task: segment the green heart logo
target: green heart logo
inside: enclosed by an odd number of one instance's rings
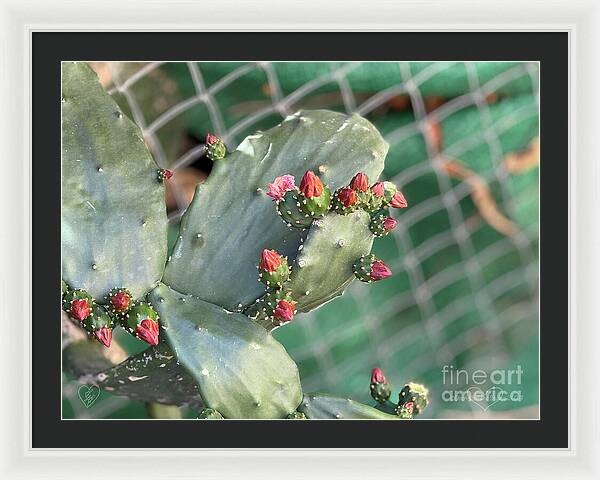
[[[87,385],[83,384],[78,389],[78,396],[81,401],[86,408],[90,408],[100,395],[100,390],[98,386],[94,385]]]

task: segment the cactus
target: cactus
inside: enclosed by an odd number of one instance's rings
[[[359,419],[382,420],[401,420],[399,416],[388,414],[374,408],[346,398],[339,398],[327,395],[314,393],[305,395],[302,402],[297,410],[302,413],[309,419]]]
[[[208,420],[221,420],[225,418],[216,410],[211,408],[204,408],[200,413],[197,418],[199,419]]]
[[[221,139],[209,133],[206,140],[207,155],[216,163],[207,181],[197,187],[194,199],[181,221],[180,234],[170,258],[166,260],[166,222],[163,185],[174,173],[157,167],[145,147],[138,128],[122,114],[85,64],[71,63],[63,65],[63,310],[91,335],[108,347],[117,324],[151,347],[117,365],[84,377],[106,390],[146,402],[150,411],[162,416],[162,405],[177,407],[188,406],[201,410],[198,419],[243,418],[359,418],[390,419],[411,418],[426,406],[426,392],[412,385],[389,413],[351,401],[321,395],[303,396],[297,366],[269,332],[337,297],[356,278],[370,283],[391,276],[390,268],[371,254],[374,237],[384,235],[395,225],[384,209],[407,207],[407,202],[394,185],[384,182],[368,183],[380,175],[388,147],[377,130],[361,116],[322,111],[297,112],[272,129],[249,136],[230,154]],[[376,384],[374,398],[390,404],[387,382]]]
[[[371,374],[370,392],[372,397],[379,403],[384,404],[387,402],[391,395],[392,386],[390,385],[382,371],[378,368],[374,368]]]
[[[296,408],[301,399],[301,389],[297,367],[285,350],[273,337],[242,314],[228,311],[190,295],[184,295],[162,284],[150,293],[150,301],[156,305],[170,344],[177,359],[195,377],[201,396],[208,406],[217,410],[227,418],[282,418]]]
[[[176,290],[193,295],[232,311],[250,305],[264,293],[256,278],[255,262],[264,248],[272,249],[289,258],[294,258],[303,237],[302,229],[290,229],[273,211],[273,206],[267,193],[269,184],[281,175],[291,175],[299,179],[309,170],[318,173],[322,182],[334,189],[347,184],[357,171],[365,171],[372,179],[379,176],[388,147],[380,135],[369,122],[357,115],[350,116],[326,111],[313,111],[294,114],[271,130],[247,137],[236,149],[221,161],[216,162],[207,181],[197,187],[193,201],[182,219],[179,239],[174,248],[171,260],[166,267],[163,282]]]
[[[62,68],[62,232],[62,278],[70,287],[84,289],[101,303],[113,288],[126,286],[135,299],[140,298],[155,286],[160,279],[165,265],[167,246],[166,238],[167,220],[164,202],[164,186],[156,178],[157,167],[146,147],[139,128],[123,114],[114,101],[105,93],[96,76],[84,62],[64,62]]]

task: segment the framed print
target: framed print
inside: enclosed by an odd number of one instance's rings
[[[30,85],[27,144],[30,160],[14,171],[26,183],[32,221],[23,234],[31,240],[31,275],[15,277],[27,317],[6,332],[24,337],[27,404],[19,406],[29,427],[22,437],[27,457],[11,462],[12,473],[44,462],[54,476],[71,475],[52,465],[58,452],[80,466],[94,454],[123,467],[150,459],[135,474],[163,479],[173,458],[183,459],[176,469],[182,476],[203,461],[212,474],[230,478],[264,464],[259,476],[269,476],[289,460],[297,476],[328,474],[346,463],[365,475],[372,461],[391,474],[406,460],[424,465],[428,476],[446,475],[424,460],[436,458],[456,476],[470,476],[487,461],[506,476],[515,469],[541,476],[550,465],[555,474],[577,467],[583,475],[595,475],[582,458],[593,437],[573,430],[589,397],[581,398],[573,372],[573,354],[581,355],[587,372],[594,363],[586,355],[595,330],[574,316],[573,223],[574,111],[572,27],[483,31],[284,29],[51,29],[29,26],[27,32]],[[580,340],[582,345],[574,351],[575,317]],[[460,462],[475,454],[472,467]]]

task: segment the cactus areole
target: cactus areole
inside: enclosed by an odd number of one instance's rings
[[[388,146],[374,126],[357,114],[349,115],[321,110],[296,112],[271,129],[248,137],[229,153],[222,139],[210,132],[206,137],[206,155],[215,162],[209,178],[198,188],[181,221],[180,232],[171,257],[167,261],[167,219],[164,201],[165,185],[174,172],[156,166],[139,129],[102,88],[95,73],[83,62],[62,62],[63,166],[62,307],[75,325],[85,330],[92,341],[108,347],[115,342],[114,329],[122,328],[151,347],[108,370],[94,373],[99,385],[117,395],[130,395],[138,400],[198,408],[197,419],[247,418],[312,419],[321,418],[403,420],[418,414],[427,406],[427,389],[411,382],[401,390],[397,406],[390,401],[391,387],[381,369],[372,370],[370,392],[380,405],[376,408],[325,395],[303,394],[297,365],[269,332],[337,297],[355,278],[368,283],[391,277],[391,270],[371,253],[374,237],[386,234],[398,225],[385,208],[407,208],[406,199],[393,183],[376,181],[383,169]]]

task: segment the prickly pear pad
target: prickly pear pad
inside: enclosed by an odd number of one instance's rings
[[[352,268],[354,261],[361,256],[370,253],[373,243],[373,236],[369,229],[370,216],[364,211],[357,211],[346,216],[330,213],[323,218],[315,221],[293,265],[289,283],[284,286],[291,290],[293,299],[298,302],[297,309],[301,312],[307,312],[342,294],[344,290],[355,278]]]
[[[302,394],[297,367],[285,350],[265,329],[241,314],[230,312],[192,296],[184,295],[161,284],[150,293],[150,300],[157,308],[165,329],[164,333],[178,360],[194,376],[206,406],[217,410],[226,418],[284,418],[296,409],[302,398]]]
[[[308,419],[360,419],[383,420],[403,420],[398,416],[388,414],[374,408],[346,398],[339,398],[323,394],[316,393],[314,394],[306,394],[297,410],[304,413]]]
[[[388,146],[374,126],[361,116],[318,110],[299,112],[286,118],[281,124],[269,130],[247,137],[236,150],[215,164],[207,181],[197,187],[194,199],[182,220],[179,239],[165,271],[164,282],[178,290],[231,310],[248,305],[263,294],[263,287],[256,280],[256,268],[248,259],[258,258],[263,248],[273,248],[293,261],[302,235],[302,229],[290,229],[273,211],[273,203],[267,195],[268,185],[276,177],[287,174],[301,178],[308,169],[314,170],[324,183],[335,189],[347,184],[357,171],[363,171],[371,178],[379,178]],[[200,233],[203,242],[196,241]]]
[[[62,70],[62,277],[73,288],[83,288],[100,303],[106,303],[105,297],[111,289],[122,286],[128,288],[134,298],[139,298],[155,286],[162,274],[166,260],[167,244],[167,219],[164,198],[164,184],[157,179],[157,166],[146,147],[139,128],[123,114],[118,106],[102,87],[95,73],[84,62],[63,62]]]

